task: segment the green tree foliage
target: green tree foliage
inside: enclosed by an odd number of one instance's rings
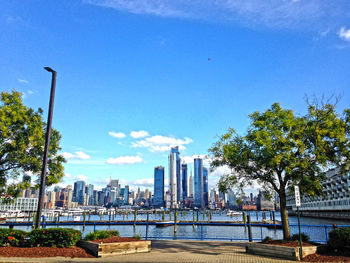
[[[46,124],[43,120],[42,114],[43,112],[40,108],[36,111],[27,107],[22,102],[21,93],[15,91],[10,92],[1,92],[0,117],[0,195],[10,197],[17,197],[23,189],[29,187],[28,179],[23,181],[18,177],[26,173],[39,176],[41,171],[43,158],[46,128]],[[60,145],[61,134],[56,130],[52,128],[50,143],[48,169],[46,180],[47,185],[58,183],[63,176],[63,164],[65,160],[62,156],[57,153],[61,150]]]
[[[284,238],[289,239],[290,235],[286,205],[286,196],[288,189],[292,189],[295,184],[300,184],[301,194],[314,195],[320,195],[322,190],[320,182],[324,179],[326,170],[332,166],[341,166],[344,173],[349,170],[350,128],[350,110],[345,110],[343,115],[339,115],[335,110],[335,105],[330,103],[322,104],[308,104],[308,113],[304,116],[295,115],[293,111],[281,108],[280,104],[276,103],[264,112],[255,112],[250,115],[251,123],[245,136],[241,136],[233,129],[222,135],[210,150],[213,159],[212,168],[219,167],[225,165],[231,168],[231,173],[221,177],[218,188],[222,191],[234,188],[242,189],[253,182],[258,182],[263,188],[276,191],[279,195]]]

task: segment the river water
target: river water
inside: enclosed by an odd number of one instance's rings
[[[95,230],[118,230],[121,236],[129,237],[134,235],[138,235],[144,238],[155,239],[189,239],[247,241],[248,239],[248,232],[247,227],[241,226],[208,226],[178,225],[176,235],[173,226],[159,228],[153,225],[148,226],[148,228],[144,225],[128,225],[94,226],[85,225],[85,229],[83,226],[68,226],[81,231],[85,235]],[[343,225],[350,226],[350,222],[345,220],[338,220],[324,219],[301,217],[301,231],[309,235],[312,241],[322,242],[326,242],[328,238],[328,232],[332,229],[331,225],[336,224],[339,226]],[[282,239],[282,230],[278,229],[269,229],[265,227],[258,226],[252,228],[253,239],[259,241],[267,236],[276,239]],[[242,221],[242,215],[230,217],[223,213],[219,214],[213,213],[211,221]],[[298,225],[297,217],[289,216],[291,234],[298,233]],[[177,221],[193,221],[193,212],[179,213]],[[262,221],[263,216],[263,212],[251,212],[251,222]],[[149,220],[162,220],[162,214],[149,214]],[[99,215],[86,216],[86,220],[97,221],[101,219]],[[147,214],[138,214],[136,220],[147,220]],[[134,221],[134,213],[124,216],[125,220],[130,221]],[[199,213],[199,221],[208,221],[207,214],[203,218],[203,213]],[[174,219],[174,215],[166,214],[165,221],[169,221]],[[114,220],[123,220],[123,215],[118,214],[114,216]],[[109,221],[109,215],[102,215],[102,221]],[[32,227],[15,227],[26,231],[30,231]],[[60,223],[73,218],[60,217]],[[280,214],[276,211],[276,220],[279,221],[281,220]],[[265,218],[270,219],[270,214],[268,211]],[[83,216],[79,219],[83,222]]]

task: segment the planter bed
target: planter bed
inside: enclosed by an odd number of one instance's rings
[[[51,257],[68,257],[75,258],[73,257],[82,258],[94,258],[94,256],[88,253],[83,249],[79,247],[64,248],[50,247],[0,247],[0,257],[26,257],[30,258]]]
[[[144,241],[133,238],[119,237],[109,237],[111,238],[102,239],[91,241],[87,241],[81,240],[77,245],[87,250],[96,257],[103,257],[115,255],[126,254],[149,252],[151,251],[151,241]]]
[[[309,255],[303,258],[303,261],[310,262],[350,262],[350,251],[338,251],[337,253],[332,249],[326,245],[320,247],[319,248],[315,254]]]
[[[297,242],[293,241],[285,242],[274,240],[267,243],[250,243],[246,245],[246,252],[252,254],[274,257],[298,261],[300,260],[299,253],[300,248]],[[318,247],[314,244],[306,242],[303,242],[303,257],[316,253]]]

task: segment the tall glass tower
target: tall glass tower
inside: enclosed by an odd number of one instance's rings
[[[182,177],[182,184],[183,200],[185,200],[188,196],[188,179],[187,168],[187,164],[183,164],[181,165]]]
[[[208,207],[208,198],[209,200],[208,196],[209,192],[208,185],[208,169],[204,167],[203,168],[203,195],[204,203],[205,207]]]
[[[78,202],[78,204],[83,205],[84,205],[84,201],[85,187],[85,181],[77,181],[74,183],[73,198],[73,202]]]
[[[203,181],[203,160],[200,158],[195,158],[194,161],[194,205],[199,208],[204,208],[203,190],[204,186]]]
[[[164,167],[160,166],[154,168],[154,200],[153,202],[154,206],[159,207],[164,206]]]
[[[177,206],[178,201],[182,199],[181,196],[182,192],[181,185],[181,161],[178,146],[171,148],[169,156],[169,181],[170,203],[170,208],[176,208]]]

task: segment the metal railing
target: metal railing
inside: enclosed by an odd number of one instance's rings
[[[238,223],[202,222],[158,222],[136,221],[118,222],[98,221],[76,222],[62,222],[46,222],[42,223],[42,228],[51,227],[74,227],[83,230],[84,234],[100,229],[107,228],[109,229],[118,227],[124,231],[123,236],[133,236],[129,233],[136,233],[138,228],[141,238],[148,240],[156,239],[189,240],[211,240],[234,241],[261,241],[267,237],[278,239],[282,238],[282,224],[260,224],[254,223],[250,224]],[[323,243],[327,243],[328,239],[328,233],[335,228],[331,225],[301,225],[301,231],[309,236],[311,242]],[[2,226],[7,226],[11,228],[16,227],[32,227],[33,223],[29,222],[5,222]],[[291,235],[298,233],[298,224],[290,224],[290,229]],[[350,225],[338,225],[338,227],[350,227]],[[128,229],[128,227],[133,227],[133,230]]]

